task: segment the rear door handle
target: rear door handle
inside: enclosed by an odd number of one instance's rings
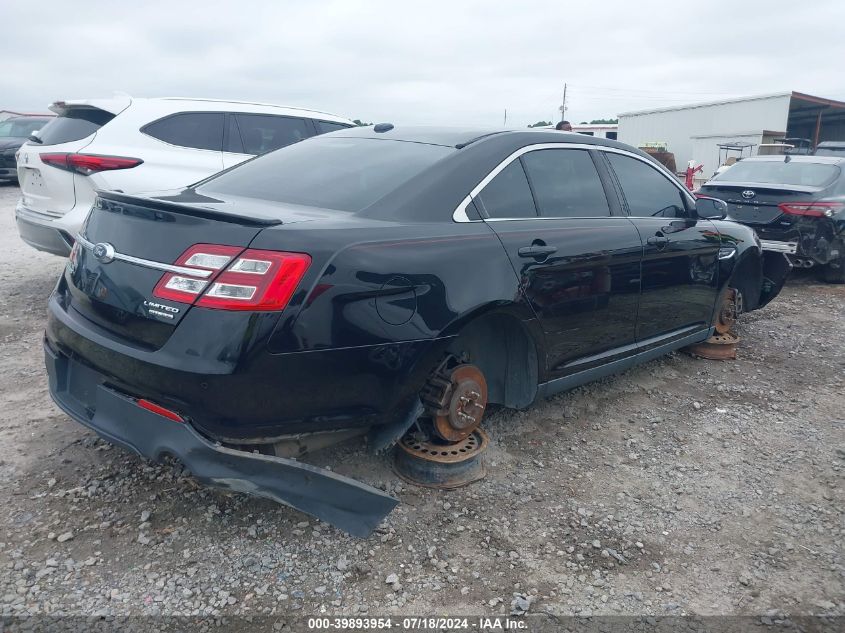
[[[545,258],[557,251],[557,248],[553,246],[543,245],[533,245],[528,247],[522,247],[518,249],[518,254],[520,257],[531,258]]]

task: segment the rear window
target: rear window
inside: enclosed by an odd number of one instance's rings
[[[814,154],[818,156],[836,156],[845,157],[845,146],[841,147],[821,147],[817,148]]]
[[[366,208],[455,150],[451,147],[389,140],[353,138],[316,137],[254,159],[207,181],[197,189],[204,195],[235,196],[354,212]]]
[[[114,118],[114,114],[95,108],[71,108],[41,127],[38,136],[42,141],[42,145],[54,145],[83,139],[94,133]]]
[[[779,161],[740,161],[714,178],[715,181],[746,183],[759,183],[793,185],[813,187],[823,187],[834,181],[840,174],[839,166],[827,164],[795,161],[785,162]]]

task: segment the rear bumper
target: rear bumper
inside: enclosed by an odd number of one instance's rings
[[[49,301],[46,338],[54,350],[79,359],[109,378],[109,384],[120,392],[154,401],[187,417],[204,435],[229,444],[269,444],[291,434],[373,427],[391,423],[401,416],[426,379],[429,370],[451,339],[412,341],[348,348],[324,349],[276,354],[267,352],[267,339],[275,321],[262,322],[241,313],[224,314],[213,310],[192,309],[161,348],[149,349],[129,345],[84,317],[55,293]]]
[[[56,226],[54,218],[33,211],[18,203],[15,211],[15,215],[18,231],[21,239],[35,249],[64,257],[68,256],[73,244],[73,237],[60,227]]]
[[[200,434],[188,423],[175,422],[138,406],[135,399],[110,387],[104,375],[54,349],[45,340],[45,362],[49,377],[49,393],[58,406],[73,419],[94,431],[104,439],[156,462],[168,454],[177,458],[200,480],[211,485],[268,498],[315,516],[356,536],[366,537],[397,504],[397,500],[372,487],[298,461],[236,450],[213,443]]]

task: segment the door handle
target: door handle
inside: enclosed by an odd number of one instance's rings
[[[518,248],[518,255],[521,257],[528,258],[543,259],[556,252],[557,248],[553,246],[543,245],[535,245],[525,247]]]
[[[669,242],[669,238],[664,235],[655,235],[647,238],[647,244],[657,246],[658,250],[662,250]]]

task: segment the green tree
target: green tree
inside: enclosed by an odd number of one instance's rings
[[[552,122],[540,121],[536,122],[527,126],[528,128],[547,127],[552,125]]]
[[[597,119],[590,121],[590,124],[618,124],[618,118],[613,119],[607,118],[609,119]]]
[[[364,122],[359,119],[354,119],[353,122],[357,126],[362,126],[360,127],[366,126],[370,126],[374,124],[370,122],[371,123]]]

